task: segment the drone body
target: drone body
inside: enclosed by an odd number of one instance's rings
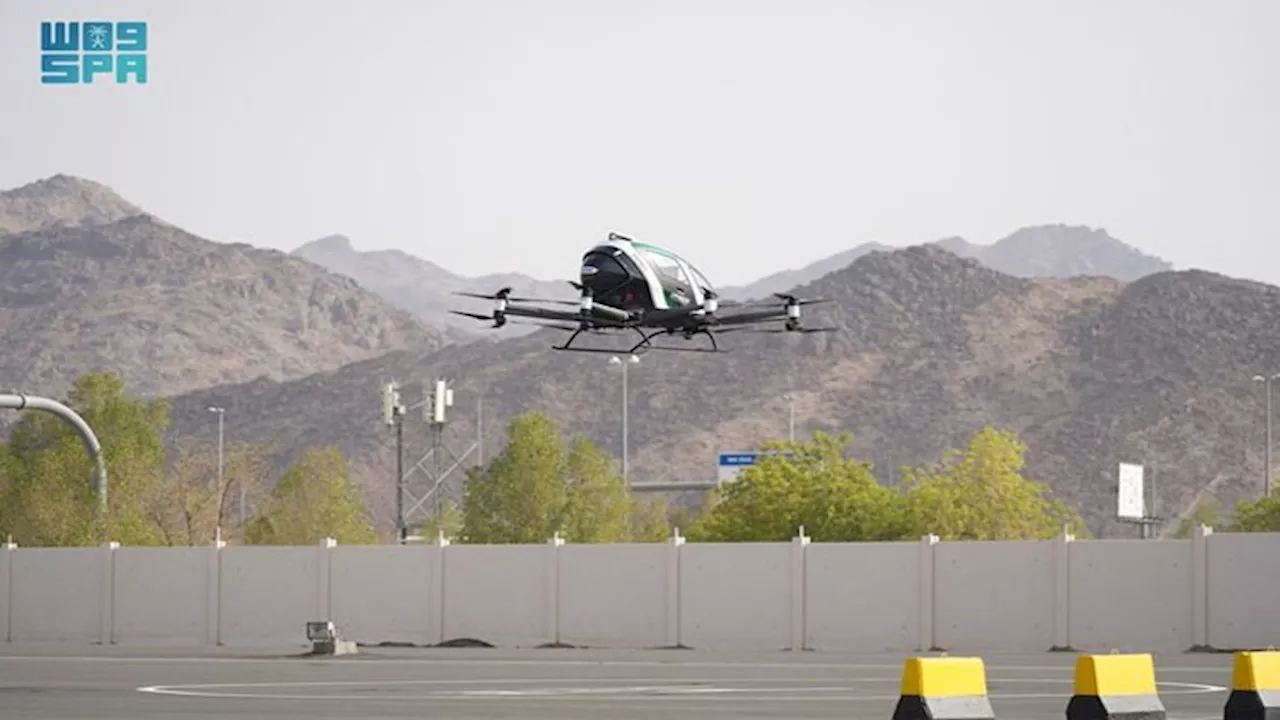
[[[581,292],[578,301],[510,297],[511,288],[504,288],[493,295],[455,293],[495,301],[492,316],[454,310],[453,313],[492,322],[494,328],[503,327],[511,317],[530,318],[530,322],[572,332],[568,340],[554,349],[588,352],[637,353],[647,350],[685,350],[703,352],[721,352],[714,335],[732,331],[771,332],[826,332],[835,328],[802,328],[800,321],[800,306],[826,300],[800,300],[788,295],[777,295],[785,304],[743,303],[725,304],[734,312],[719,315],[722,306],[711,283],[693,265],[669,250],[610,233],[608,239],[584,253],[578,281],[570,283]],[[572,343],[582,332],[620,331],[637,333],[639,340],[630,349],[573,348]],[[660,347],[650,341],[661,334],[680,335],[686,339],[705,334],[711,341],[711,349]],[[519,305],[524,302],[578,306],[577,312]],[[785,324],[777,328],[758,328],[753,325],[781,320]]]

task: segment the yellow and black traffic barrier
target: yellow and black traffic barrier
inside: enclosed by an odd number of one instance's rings
[[[979,657],[915,657],[906,659],[902,677],[900,696],[893,714],[893,720],[994,720],[994,714],[988,696],[984,662]]]
[[[1236,653],[1234,658],[1231,690],[1224,708],[1224,720],[1280,720],[1280,651],[1243,651]]]
[[[1097,655],[1084,654],[1078,657],[1075,670],[1074,692],[1066,710],[1067,720],[1164,720],[1167,713],[1157,692],[1153,657],[1149,654],[1119,654]]]

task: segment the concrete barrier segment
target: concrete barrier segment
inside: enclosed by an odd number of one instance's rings
[[[1237,652],[1234,657],[1231,690],[1224,708],[1224,720],[1280,720],[1280,651],[1247,651]]]
[[[984,663],[980,657],[914,657],[905,660],[899,698],[893,714],[893,720],[994,720],[995,716],[988,695]]]
[[[1083,654],[1078,657],[1075,669],[1074,690],[1066,711],[1067,720],[1166,720],[1166,710],[1157,692],[1153,657],[1149,654],[1113,654],[1103,655]]]

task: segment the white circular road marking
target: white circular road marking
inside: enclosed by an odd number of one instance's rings
[[[855,694],[849,683],[897,683],[898,677],[834,678],[698,678],[661,677],[657,678],[599,678],[583,680],[560,678],[511,678],[489,679],[332,681],[161,685],[139,687],[136,691],[148,694],[199,698],[344,701],[359,700],[420,701],[433,700],[558,700],[604,698],[615,700],[755,700],[770,696],[789,701],[890,701],[898,699],[898,694]],[[1157,683],[1163,695],[1194,695],[1228,691],[1224,686],[1196,683],[1164,681]],[[343,688],[414,687],[435,688],[417,692],[380,694],[360,692],[336,693],[323,690]],[[990,699],[1066,699],[1071,693],[989,693]],[[1004,678],[988,681],[994,685],[1010,683],[1069,684],[1073,679],[1055,678]],[[315,688],[320,692],[307,692],[306,688]]]

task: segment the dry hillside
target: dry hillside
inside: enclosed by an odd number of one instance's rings
[[[564,281],[542,281],[514,272],[492,274],[478,277],[459,276],[434,263],[398,250],[357,251],[345,235],[333,235],[307,243],[293,251],[294,255],[351,278],[400,307],[413,312],[432,326],[446,328],[460,337],[473,337],[485,334],[483,326],[470,319],[449,312],[455,310],[485,313],[492,307],[489,301],[455,296],[456,292],[492,293],[504,287],[512,287],[515,295],[542,297],[573,297],[571,287]],[[511,325],[509,332],[512,336],[526,334],[538,328],[527,325]]]
[[[222,383],[247,381],[256,377],[296,378],[403,348],[432,349],[445,343],[445,336],[349,279],[285,253],[204,240],[140,211],[118,218],[130,206],[96,183],[60,177],[0,194],[0,227],[36,226],[40,228],[0,235],[0,334],[6,341],[0,356],[0,388],[60,397],[76,375],[112,369],[122,373],[133,390],[148,395],[178,393]]]
[[[61,227],[73,227],[109,223],[143,213],[140,208],[122,198],[105,185],[73,176],[59,174],[0,193],[0,235]]]
[[[957,236],[930,243],[962,257],[972,258],[997,271],[1018,277],[1065,278],[1080,276],[1104,276],[1129,281],[1151,274],[1172,269],[1171,263],[1145,253],[1109,235],[1104,229],[1056,224],[1024,227],[990,245],[973,244]],[[879,243],[869,242],[814,262],[801,268],[778,272],[744,286],[722,288],[723,297],[737,299],[761,298],[807,283],[847,267],[857,259],[872,252],[893,250]]]
[[[1228,507],[1245,494],[1258,493],[1262,454],[1260,393],[1248,377],[1276,360],[1280,342],[1267,324],[1280,308],[1280,289],[1197,271],[1154,274],[1127,285],[1107,278],[1017,279],[931,245],[894,252],[874,252],[798,291],[833,298],[833,304],[811,309],[809,322],[835,321],[842,332],[807,336],[729,335],[722,340],[733,352],[721,355],[650,352],[631,371],[631,458],[634,482],[711,479],[716,451],[742,449],[786,434],[788,394],[794,398],[799,431],[848,429],[855,435],[855,452],[875,461],[885,482],[901,464],[933,460],[988,422],[1021,432],[1030,447],[1029,472],[1081,510],[1097,534],[1136,536],[1135,529],[1114,524],[1115,466],[1120,460],[1147,463],[1158,484],[1158,508],[1165,514],[1182,510],[1200,489],[1210,485]],[[336,442],[354,458],[384,526],[391,514],[394,458],[390,433],[378,424],[378,385],[393,377],[405,382],[405,399],[419,399],[421,381],[452,377],[456,398],[449,444],[460,451],[475,439],[477,399],[483,398],[486,455],[500,446],[503,423],[515,413],[536,407],[616,453],[620,445],[619,371],[600,355],[558,353],[549,349],[557,330],[500,342],[450,347],[432,355],[398,352],[294,382],[216,387],[176,399],[175,433],[210,437],[210,424],[201,409],[212,401],[228,406],[228,434],[241,440],[272,439],[290,456],[306,445]],[[429,445],[420,417],[407,426],[406,467],[412,467]]]

